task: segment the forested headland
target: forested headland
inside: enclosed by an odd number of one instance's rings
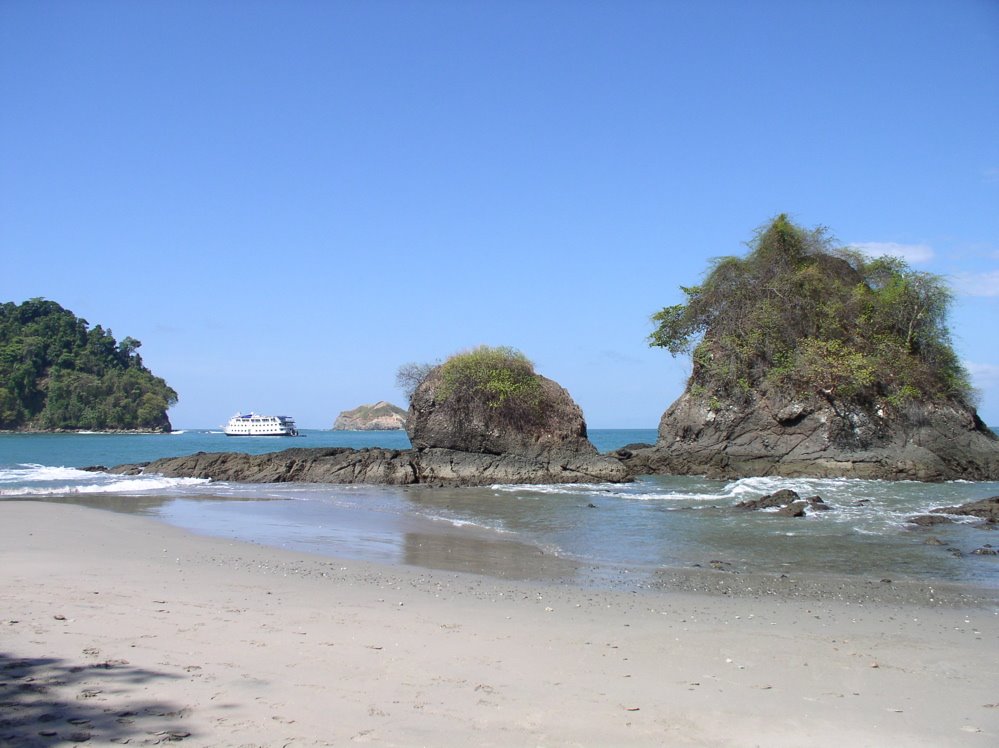
[[[0,305],[0,430],[124,430],[169,431],[171,427],[166,412],[177,400],[177,393],[145,366],[138,352],[141,342],[129,336],[117,341],[110,330],[89,323],[53,301],[35,298],[18,305],[10,302]]]

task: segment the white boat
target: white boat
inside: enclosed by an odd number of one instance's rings
[[[245,415],[238,413],[232,417],[224,428],[224,433],[228,436],[298,436],[299,434],[293,418],[288,416],[273,416],[259,415],[251,412]]]

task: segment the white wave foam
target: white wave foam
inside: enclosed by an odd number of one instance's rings
[[[39,482],[59,480],[71,480],[93,478],[95,474],[88,471],[84,471],[76,468],[25,463],[12,468],[0,470],[0,484],[8,483]]]
[[[754,477],[740,479],[726,485],[721,497],[744,497],[748,495],[755,497],[773,493],[782,489],[790,489],[803,496],[816,494],[824,496],[830,493],[838,493],[853,487],[859,488],[864,482],[870,485],[871,481],[863,481],[859,479],[841,478],[793,478],[771,477]]]
[[[5,497],[30,496],[49,496],[69,494],[122,494],[160,492],[209,484],[209,479],[185,478],[169,478],[157,475],[143,476],[114,476],[103,473],[92,473],[63,468],[44,471],[50,476],[44,479],[36,478],[20,481],[23,485],[0,489],[0,496]],[[67,471],[84,477],[72,482],[72,476],[66,476]],[[36,485],[40,483],[47,483],[50,485]],[[61,469],[62,474],[56,474]]]
[[[565,494],[578,495],[582,494],[591,495],[605,495],[609,492],[620,490],[619,484],[605,483],[598,484],[580,483],[576,484],[566,483],[564,484],[493,484],[487,487],[497,492],[516,493],[533,493],[554,495]]]
[[[425,515],[427,519],[436,522],[444,522],[455,527],[469,527],[496,533],[511,534],[509,530],[491,525],[473,521],[439,515]]]

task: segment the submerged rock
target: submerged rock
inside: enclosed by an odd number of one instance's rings
[[[985,520],[989,523],[995,523],[999,522],[999,496],[995,496],[954,507],[948,507],[933,509],[930,511],[935,514],[939,514],[977,517]]]
[[[828,511],[831,507],[818,496],[803,498],[795,491],[788,489],[782,489],[771,494],[765,495],[757,499],[742,501],[735,505],[736,508],[746,510],[777,509],[776,514],[784,516],[798,517],[805,516],[806,511]]]

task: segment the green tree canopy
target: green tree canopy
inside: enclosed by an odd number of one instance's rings
[[[682,287],[686,302],[664,308],[651,318],[656,326],[649,339],[650,346],[664,348],[674,355],[693,354],[691,385],[718,397],[744,398],[754,391],[774,389],[869,403],[882,402],[897,406],[912,398],[969,400],[971,393],[968,378],[952,347],[946,319],[952,294],[939,276],[912,270],[902,259],[887,257],[870,259],[852,249],[836,247],[825,228],[802,229],[782,214],[755,233],[747,256],[714,258],[700,286]]]
[[[165,411],[177,401],[177,393],[144,366],[137,350],[142,343],[128,336],[118,343],[111,332],[98,325],[94,327],[53,301],[35,298],[18,305],[10,302],[0,305],[0,429],[170,429]]]

